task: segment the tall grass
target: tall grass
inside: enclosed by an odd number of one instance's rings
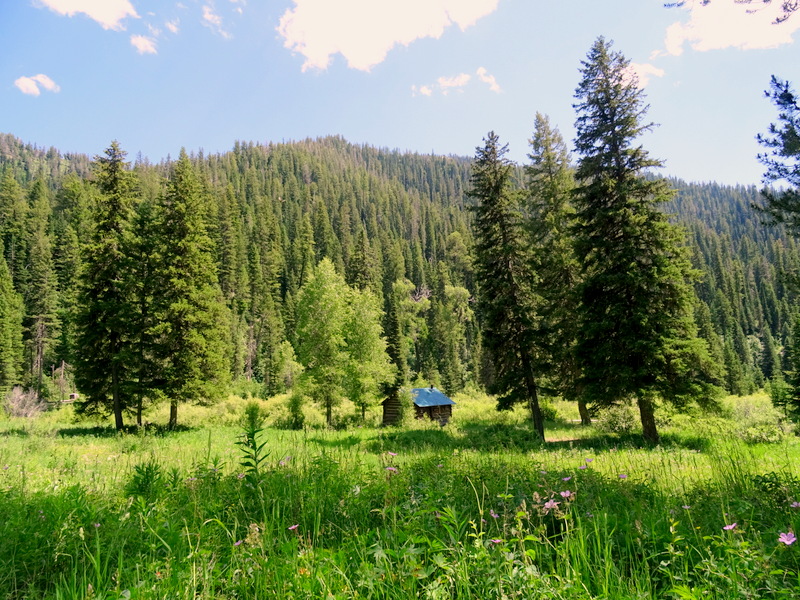
[[[800,547],[779,542],[780,533],[800,532],[800,482],[795,469],[800,448],[793,438],[762,446],[716,433],[712,421],[665,431],[664,446],[644,449],[636,436],[601,435],[568,423],[551,426],[549,444],[535,444],[523,414],[495,414],[487,401],[462,399],[454,423],[443,428],[421,422],[390,431],[365,427],[342,431],[260,431],[254,416],[246,437],[234,421],[175,432],[116,435],[107,426],[72,426],[67,414],[42,416],[38,422],[6,420],[0,428],[0,598],[386,598],[788,598],[800,595]],[[251,458],[259,447],[256,470]]]

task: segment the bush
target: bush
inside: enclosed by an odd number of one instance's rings
[[[14,417],[32,418],[37,416],[46,410],[48,404],[33,390],[24,390],[19,386],[15,386],[12,390],[8,392],[5,398],[4,409],[9,416]]]
[[[623,435],[632,433],[640,427],[639,415],[637,410],[631,403],[623,403],[604,409],[597,420],[596,426],[601,431],[608,433]]]

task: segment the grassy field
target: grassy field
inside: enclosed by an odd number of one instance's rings
[[[185,408],[183,430],[167,434],[156,430],[118,435],[105,423],[75,423],[70,406],[29,420],[0,418],[0,598],[265,598],[800,598],[800,542],[791,542],[800,527],[800,441],[780,423],[765,396],[727,400],[718,416],[665,415],[662,445],[646,449],[624,410],[592,428],[577,426],[574,406],[554,404],[558,422],[548,423],[547,444],[535,444],[523,412],[497,414],[488,397],[460,395],[453,422],[444,428],[416,421],[396,430],[355,425],[337,432],[318,428],[295,432],[268,427],[256,436],[266,455],[258,470],[242,465],[244,400],[233,398],[211,408]],[[283,419],[282,398],[261,404],[270,425]],[[154,422],[166,421],[158,411],[147,416]],[[306,422],[318,422],[312,410]]]

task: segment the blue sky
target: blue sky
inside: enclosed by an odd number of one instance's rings
[[[536,111],[548,114],[570,143],[574,134],[573,93],[579,79],[579,65],[597,36],[604,35],[633,62],[651,105],[649,117],[660,126],[641,140],[653,156],[667,161],[663,173],[694,181],[758,184],[763,170],[754,157],[760,149],[753,138],[775,120],[775,110],[763,96],[772,73],[800,85],[800,53],[792,38],[800,36],[800,13],[780,25],[772,24],[780,3],[755,11],[732,0],[714,0],[706,8],[690,1],[683,9],[666,9],[659,0],[58,0],[8,0],[0,8],[0,130],[37,145],[96,155],[116,138],[132,159],[139,152],[155,162],[184,148],[214,153],[231,149],[235,141],[275,142],[338,134],[353,142],[426,153],[471,155],[490,129],[510,144],[511,158],[524,163]]]

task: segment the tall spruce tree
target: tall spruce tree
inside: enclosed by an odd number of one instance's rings
[[[185,402],[214,400],[229,377],[227,350],[230,315],[222,297],[213,260],[213,249],[203,216],[205,212],[197,176],[186,152],[182,150],[173,168],[160,204],[157,259],[153,266],[155,287],[153,303],[154,317],[154,353],[157,363],[158,391],[170,401],[169,429],[178,426],[178,406]]]
[[[577,356],[582,373],[581,388],[588,399],[602,406],[633,399],[638,403],[645,440],[658,443],[655,410],[657,396],[680,403],[688,396],[702,397],[713,371],[705,342],[697,338],[692,312],[693,292],[688,282],[691,273],[681,233],[657,207],[671,198],[672,192],[664,180],[645,177],[646,170],[662,164],[653,158],[635,141],[653,126],[643,120],[648,107],[628,60],[601,37],[595,42],[581,68],[582,79],[576,91],[576,150],[580,157],[576,173],[579,183],[575,197],[578,223],[575,229],[576,250],[582,269]]]
[[[529,408],[535,432],[544,441],[544,423],[538,400],[539,384],[535,370],[539,361],[536,342],[537,312],[540,299],[533,291],[537,282],[526,249],[519,208],[519,193],[512,189],[512,163],[506,158],[507,146],[500,146],[499,137],[491,131],[484,140],[484,146],[477,148],[472,175],[472,189],[468,194],[478,202],[474,207],[475,259],[475,276],[478,287],[478,309],[484,338],[483,351],[493,363],[495,373],[491,392],[499,393],[498,408],[508,408],[517,403],[525,403]]]
[[[14,289],[11,275],[4,256],[0,256],[0,393],[4,393],[14,385],[20,382],[23,359],[23,331],[22,327],[23,313],[23,303],[22,298]]]
[[[552,127],[547,116],[537,113],[528,157],[530,162],[525,169],[527,177],[526,222],[532,253],[532,265],[540,280],[537,290],[542,295],[541,320],[537,331],[551,390],[565,399],[578,402],[581,421],[585,426],[591,423],[590,413],[580,393],[578,383],[579,371],[575,355],[575,344],[577,336],[577,323],[575,318],[577,298],[576,291],[580,278],[580,270],[572,242],[572,230],[575,220],[575,211],[571,201],[575,182],[566,145],[558,129]]]
[[[75,358],[75,383],[85,398],[77,405],[79,413],[86,414],[109,412],[113,413],[117,430],[124,427],[123,413],[130,403],[124,392],[125,383],[130,377],[124,351],[129,338],[132,306],[126,285],[127,253],[131,209],[135,192],[135,175],[129,170],[125,158],[126,154],[114,140],[102,156],[96,156],[95,181],[100,194],[96,203],[93,228],[88,242],[84,247],[83,267],[77,313],[75,319],[76,353]]]

